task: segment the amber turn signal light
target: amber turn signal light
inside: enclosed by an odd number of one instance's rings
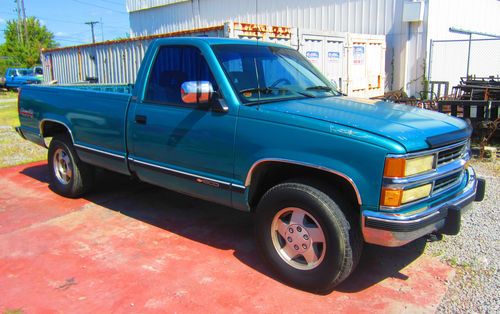
[[[398,189],[388,189],[384,188],[383,190],[382,188],[382,194],[381,205],[385,206],[396,207],[401,205],[402,195],[403,195],[403,191]]]
[[[384,175],[386,177],[404,177],[405,175],[406,163],[406,159],[402,158],[388,158],[385,160]]]

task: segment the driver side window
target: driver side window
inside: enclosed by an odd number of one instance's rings
[[[205,59],[198,48],[190,46],[164,46],[159,49],[157,56],[150,73],[148,83],[146,89],[145,101],[149,102],[185,106],[193,106],[183,102],[181,98],[181,85],[187,81],[210,81],[215,91],[217,89],[217,85]]]

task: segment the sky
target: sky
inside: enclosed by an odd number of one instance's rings
[[[53,33],[56,41],[63,47],[84,44],[92,42],[91,27],[84,22],[94,21],[103,22],[94,26],[96,42],[104,40],[111,40],[120,37],[125,37],[125,34],[129,32],[129,22],[124,0],[24,0],[26,16],[35,16]],[[14,0],[0,0],[0,44],[4,42],[3,30],[6,28],[6,21],[17,18],[16,4]]]

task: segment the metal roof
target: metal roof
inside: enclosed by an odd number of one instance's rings
[[[207,32],[224,29],[224,25],[219,25],[215,26],[183,31],[180,31],[162,34],[143,36],[126,39],[115,40],[100,42],[93,44],[89,44],[70,46],[58,48],[54,48],[48,49],[42,48],[42,52],[52,52],[56,51],[69,50],[77,48],[82,48],[102,46],[106,45],[108,46],[114,44],[121,43],[134,42],[162,38],[181,36],[198,33]]]

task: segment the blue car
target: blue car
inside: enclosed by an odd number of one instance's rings
[[[16,89],[24,85],[29,84],[40,84],[42,79],[32,74],[32,70],[24,68],[8,68],[5,75],[5,87],[8,89]]]

